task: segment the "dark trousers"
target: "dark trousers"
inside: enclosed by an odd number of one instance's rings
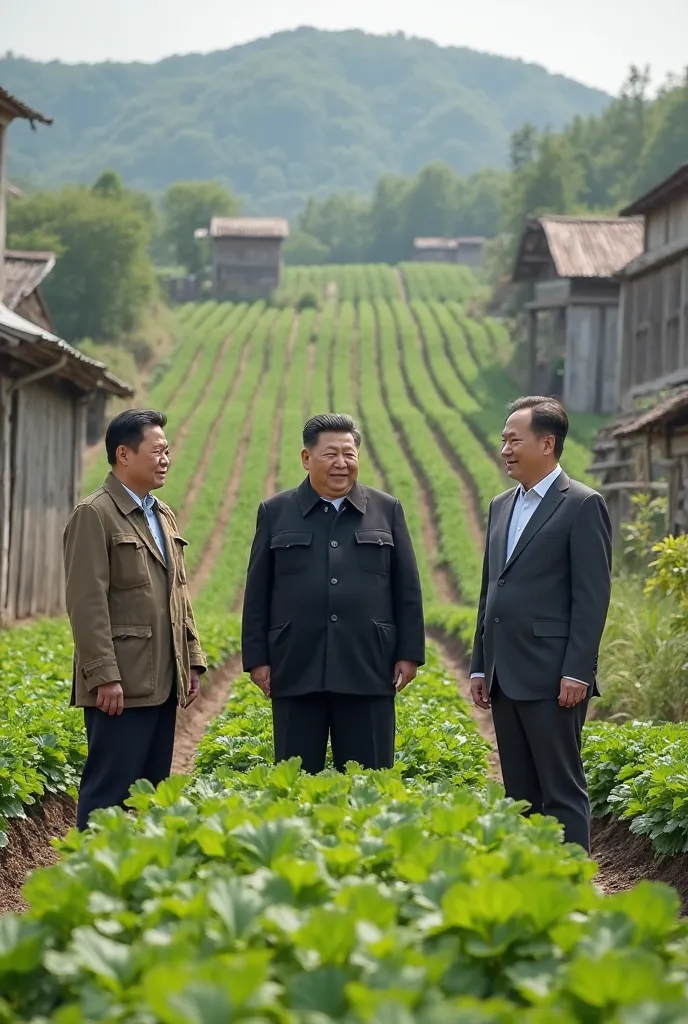
[[[111,716],[96,708],[85,708],[84,713],[87,737],[88,753],[80,784],[77,812],[77,826],[81,831],[86,827],[91,812],[97,809],[123,805],[132,785],[139,779],[146,779],[156,786],[170,775],[173,751],[177,708],[176,687],[173,686],[170,696],[165,703],[157,706],[125,709],[120,716]]]
[[[586,781],[581,756],[581,734],[587,711],[589,698],[572,708],[561,707],[556,700],[515,701],[504,693],[495,679],[491,692],[492,713],[506,794],[513,799],[529,801],[532,813],[540,813],[554,817],[563,825],[565,841],[577,843],[590,852],[590,812]]]
[[[302,770],[313,775],[324,769],[329,735],[331,742],[334,765],[338,771],[344,771],[347,761],[355,761],[364,768],[379,769],[392,767],[394,760],[395,722],[394,696],[365,697],[326,692],[319,692],[301,696],[272,699],[275,763],[297,756],[302,757]]]

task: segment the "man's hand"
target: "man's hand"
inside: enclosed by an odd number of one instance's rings
[[[471,696],[475,705],[485,710],[489,710],[491,706],[486,677],[473,677],[470,681],[470,686]]]
[[[560,694],[558,700],[559,705],[563,707],[572,707],[584,700],[588,692],[588,686],[584,684],[562,677],[561,682]]]
[[[189,692],[184,707],[187,708],[196,700],[200,692],[200,674],[196,669],[192,668],[190,669],[189,688]]]
[[[271,695],[270,685],[271,677],[271,671],[269,665],[255,667],[251,670],[250,675],[252,682],[259,687],[268,699]]]
[[[394,669],[393,679],[396,691],[400,692],[416,677],[417,671],[417,663],[411,661],[401,660],[396,663]]]
[[[112,682],[102,684],[97,687],[97,707],[106,714],[113,715],[121,715],[124,709],[124,699],[123,690],[120,682]]]

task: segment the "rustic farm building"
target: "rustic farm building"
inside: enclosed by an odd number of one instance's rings
[[[481,237],[460,237],[458,238],[416,238],[413,243],[414,255],[414,260],[420,262],[445,262],[477,268],[482,267],[484,258],[484,248],[486,239]]]
[[[513,276],[514,283],[528,282],[530,298],[525,305],[528,315],[528,387],[531,392],[558,395],[572,411],[595,413],[611,412],[615,408],[617,364],[616,360],[619,287],[615,275],[642,251],[643,218],[589,218],[558,216],[529,218],[520,241]]]
[[[212,245],[212,277],[213,293],[216,298],[249,299],[266,298],[279,287],[283,266],[282,245],[289,233],[288,221],[280,218],[235,218],[217,217],[212,219],[209,231]]]
[[[49,316],[37,289],[52,266],[51,253],[5,253],[5,164],[6,128],[14,118],[51,123],[0,88],[0,619],[2,623],[35,615],[54,615],[64,610],[64,588],[62,558],[62,534],[66,518],[79,497],[87,406],[97,395],[111,394],[123,397],[132,395],[130,387],[107,372],[105,367],[74,349],[49,330]]]
[[[688,485],[688,306],[688,164],[622,211],[622,217],[644,216],[643,250],[618,274],[621,285],[618,344],[617,419],[599,434],[596,443],[596,468],[616,525],[628,515],[628,494],[640,490],[655,493],[668,492],[668,528],[677,534],[688,530],[686,489]]]
[[[50,252],[35,252],[6,250],[4,259],[5,267],[5,286],[3,301],[8,308],[50,332],[54,329],[50,315],[40,290],[41,285],[55,265],[55,255]]]

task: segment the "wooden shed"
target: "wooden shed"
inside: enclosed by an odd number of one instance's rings
[[[445,238],[419,237],[414,239],[413,246],[413,260],[419,262],[444,262],[476,268],[482,267],[484,262],[484,249],[486,241],[485,237],[465,237]]]
[[[600,490],[605,494],[615,528],[629,515],[628,494],[640,490],[669,493],[669,527],[672,531],[685,532],[686,437],[688,368],[688,163],[622,211],[622,217],[644,217],[643,250],[619,272],[620,288],[616,420],[597,434],[594,467],[600,478]]]
[[[528,316],[528,387],[531,392],[557,395],[573,412],[610,413],[615,407],[617,384],[617,320],[619,301],[619,284],[614,275],[642,252],[643,218],[590,218],[548,215],[528,219],[520,241],[512,281],[528,283],[530,297],[525,306]]]
[[[658,393],[662,389],[688,382],[688,164],[684,164],[670,177],[622,211],[622,217],[643,215],[645,219],[643,250],[621,272],[621,329],[619,335],[619,383],[618,402],[621,409],[630,409],[637,398]]]
[[[237,218],[215,217],[211,222],[209,233],[212,245],[212,284],[214,296],[219,299],[251,299],[268,298],[280,285],[283,267],[282,244],[289,234],[289,223],[283,218]]]
[[[54,615],[64,611],[64,589],[62,559],[62,533],[67,517],[80,495],[87,406],[92,397],[104,393],[126,398],[133,394],[130,387],[107,372],[104,365],[89,358],[59,339],[0,304],[0,618],[3,623],[36,615]]]
[[[62,535],[65,522],[80,494],[87,408],[106,394],[129,398],[133,389],[107,372],[105,366],[74,349],[52,331],[49,314],[40,296],[40,284],[55,263],[51,253],[5,253],[6,152],[7,126],[16,118],[49,124],[50,120],[0,89],[0,624],[37,615],[54,615],[64,611],[64,578],[62,558]]]

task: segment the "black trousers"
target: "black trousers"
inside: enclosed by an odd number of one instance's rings
[[[492,712],[506,795],[514,799],[528,801],[531,805],[530,813],[540,813],[554,817],[563,825],[565,841],[576,843],[590,852],[590,812],[586,781],[581,756],[581,735],[590,698],[571,708],[560,707],[556,699],[527,701],[514,700],[506,695],[495,679],[491,692]]]
[[[392,767],[394,761],[395,719],[394,696],[363,697],[327,692],[319,692],[301,696],[276,698],[272,700],[275,763],[297,756],[301,757],[303,771],[314,775],[325,768],[328,736],[331,740],[334,765],[338,771],[344,771],[347,761],[355,761],[364,768],[379,769]]]
[[[173,686],[169,698],[162,704],[157,706],[125,709],[120,716],[111,716],[96,708],[85,708],[84,713],[87,736],[88,751],[80,785],[77,809],[77,827],[81,830],[85,829],[91,812],[97,809],[123,805],[133,783],[140,779],[146,779],[156,786],[170,775],[174,743],[177,701],[176,686]]]

